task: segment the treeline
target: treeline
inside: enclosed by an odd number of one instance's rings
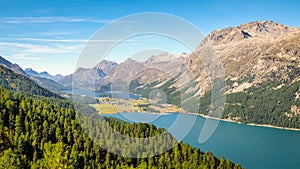
[[[28,78],[20,74],[18,74],[9,69],[6,68],[2,65],[0,65],[0,86],[7,89],[20,92],[21,93],[32,96],[41,96],[57,98],[63,98],[58,95],[54,93],[47,89],[43,88],[36,84]]]
[[[245,123],[268,124],[283,127],[296,128],[300,128],[300,115],[293,112],[291,112],[291,107],[294,105],[300,108],[300,98],[296,99],[296,94],[299,90],[300,85],[300,81],[288,84],[287,84],[275,90],[274,88],[282,83],[274,81],[270,81],[260,85],[252,87],[242,92],[232,93],[226,95],[226,102],[224,111],[223,118],[234,117],[238,117],[240,122]],[[211,103],[211,92],[207,92],[204,97],[200,98],[200,109],[199,113],[206,114],[209,112]]]
[[[139,94],[143,97],[145,98],[149,98],[149,96],[152,90],[158,89],[164,92],[167,98],[167,103],[170,103],[179,106],[181,105],[181,95],[180,91],[177,90],[176,87],[169,87],[172,85],[175,83],[176,83],[175,78],[171,78],[171,79],[167,81],[162,85],[159,87],[155,87],[161,82],[159,81],[152,82],[142,86],[137,80],[132,81],[129,86],[129,91],[135,93]]]
[[[145,138],[162,134],[165,130],[156,128],[155,126],[146,124],[132,124],[117,120],[100,117],[96,118],[91,109],[84,106],[75,106],[77,111],[79,109],[87,112],[76,114],[73,108],[74,105],[69,101],[57,99],[34,99],[30,97],[0,88],[0,168],[85,168],[218,168],[222,169],[237,168],[241,168],[240,165],[236,165],[229,160],[219,159],[214,156],[209,152],[204,153],[197,149],[183,143],[175,143],[174,147],[162,154],[146,158],[126,158],[119,155],[110,153],[103,149],[96,142],[106,135],[96,135],[97,139],[92,140],[88,135],[96,133],[100,131],[91,132],[82,128],[81,124],[85,127],[93,126],[101,120],[116,130],[125,135],[138,138]],[[108,142],[116,139],[112,137],[112,139],[106,140],[105,144],[113,144]],[[171,141],[174,139],[168,134],[164,135]],[[93,117],[92,122],[89,118],[89,117]]]
[[[279,89],[274,89],[274,85],[271,84],[275,82],[272,82],[263,84],[258,87],[252,87],[248,89],[244,92],[235,93],[227,95],[226,98],[227,106],[226,104],[224,118],[227,118],[228,116],[235,117],[239,117],[242,119],[240,121],[244,123],[269,124],[277,126],[295,128],[300,128],[300,116],[291,112],[291,106],[295,105],[300,108],[300,100],[296,98],[296,94],[299,89],[300,83],[299,81],[291,84],[285,85]]]

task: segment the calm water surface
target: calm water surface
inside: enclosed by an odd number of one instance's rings
[[[192,128],[183,140],[193,146],[199,148],[203,151],[209,150],[219,157],[224,156],[231,159],[233,161],[240,164],[244,167],[251,169],[300,169],[300,131],[291,131],[272,128],[251,126],[221,121],[214,133],[207,141],[202,144],[199,143],[198,140],[201,130],[206,119],[200,116],[195,116],[196,120]],[[161,127],[167,129],[172,125],[178,116],[178,113],[172,113],[163,115],[140,113],[117,113],[119,114],[104,115],[117,118],[130,122],[144,122],[156,125],[157,127]],[[185,121],[183,117],[179,125],[186,125],[191,121]],[[176,131],[170,131],[175,138],[177,134]],[[193,115],[189,115],[185,114],[186,115],[188,120]]]

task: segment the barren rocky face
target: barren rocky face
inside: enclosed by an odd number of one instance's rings
[[[286,84],[299,79],[299,77],[292,76],[294,71],[299,70],[300,52],[300,29],[286,26],[270,21],[264,21],[260,22],[252,22],[248,24],[243,24],[237,27],[233,27],[214,31],[206,37],[194,54],[189,55],[190,67],[199,78],[199,83],[203,82],[203,75],[206,73],[202,66],[201,58],[207,58],[211,54],[207,53],[198,54],[207,46],[212,46],[222,63],[228,83],[228,92],[238,92],[255,85],[268,81],[279,81],[282,83]]]
[[[158,87],[162,86],[168,82],[169,88],[175,87],[177,89],[173,92],[179,91],[194,96],[203,96],[207,91],[211,90],[212,78],[221,77],[225,79],[227,84],[227,93],[241,92],[250,87],[259,85],[265,82],[272,81],[277,81],[279,87],[299,80],[300,56],[300,29],[283,25],[270,21],[263,21],[259,22],[253,22],[234,27],[227,28],[220,30],[216,30],[211,33],[202,41],[197,49],[193,53],[189,54],[174,55],[169,53],[164,53],[154,56],[150,56],[145,62],[139,62],[131,59],[119,64],[109,61],[103,61],[98,64],[92,69],[84,69],[75,71],[80,82],[85,83],[94,78],[96,79],[96,85],[103,85],[112,84],[118,86],[127,86],[133,81],[138,84],[137,88],[142,88],[150,84],[155,85],[151,87]],[[63,79],[70,82],[70,77]],[[191,81],[197,82],[192,85]],[[183,92],[182,88],[187,88]]]

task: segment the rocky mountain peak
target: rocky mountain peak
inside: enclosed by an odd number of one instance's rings
[[[201,58],[210,58],[211,55],[217,55],[222,63],[227,80],[233,82],[232,91],[230,88],[230,92],[239,92],[251,87],[270,81],[278,81],[285,84],[292,82],[298,77],[289,72],[297,72],[300,67],[300,29],[279,24],[272,21],[260,21],[256,22],[252,22],[238,26],[214,31],[205,38],[198,48],[197,51],[188,56],[189,66],[200,79],[205,79],[200,75],[205,75],[205,69],[201,70],[199,65],[204,65]]]
[[[95,67],[95,68],[100,69],[106,74],[107,74],[113,70],[118,64],[116,62],[107,60],[102,60],[102,61],[98,63]]]
[[[50,74],[48,72],[44,71],[39,74],[44,75],[45,75],[49,76]]]
[[[137,61],[131,58],[126,59],[123,63],[128,64],[137,63]]]
[[[154,64],[164,62],[170,62],[170,61],[178,58],[179,56],[166,52],[164,52],[158,55],[153,55],[148,58],[145,63],[148,64]]]
[[[25,71],[33,71],[33,69],[31,68],[25,68]]]
[[[216,30],[212,32],[205,38],[201,44],[201,46],[202,46],[208,42],[209,42],[213,45],[236,43],[244,40],[250,38],[264,38],[266,37],[271,38],[275,38],[289,32],[296,30],[296,28],[287,26],[272,21],[266,20],[268,21],[263,21],[251,22],[246,24],[242,24],[238,26],[234,27],[231,27],[219,30]]]

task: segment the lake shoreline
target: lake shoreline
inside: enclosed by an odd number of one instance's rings
[[[186,112],[182,114],[188,114],[195,115],[210,119],[218,120],[228,122],[239,124],[243,124],[251,126],[262,127],[272,128],[284,130],[296,131],[300,131],[300,129],[298,128],[292,128],[284,127],[276,126],[267,124],[263,124],[247,123],[243,123],[230,119],[224,119],[210,116],[202,114],[192,113]],[[182,112],[177,112],[180,113]]]
[[[209,119],[212,119],[227,122],[239,124],[242,124],[250,126],[263,127],[279,129],[283,130],[296,131],[300,131],[300,129],[296,128],[292,128],[276,126],[267,124],[263,124],[247,123],[243,123],[230,119],[224,119],[210,116],[202,114],[193,113],[187,112],[175,112],[159,113],[147,112],[147,114],[151,114],[162,115],[166,114],[175,113],[187,114],[199,116]],[[144,112],[118,112],[121,113],[146,113]],[[115,114],[117,114],[116,112]]]

